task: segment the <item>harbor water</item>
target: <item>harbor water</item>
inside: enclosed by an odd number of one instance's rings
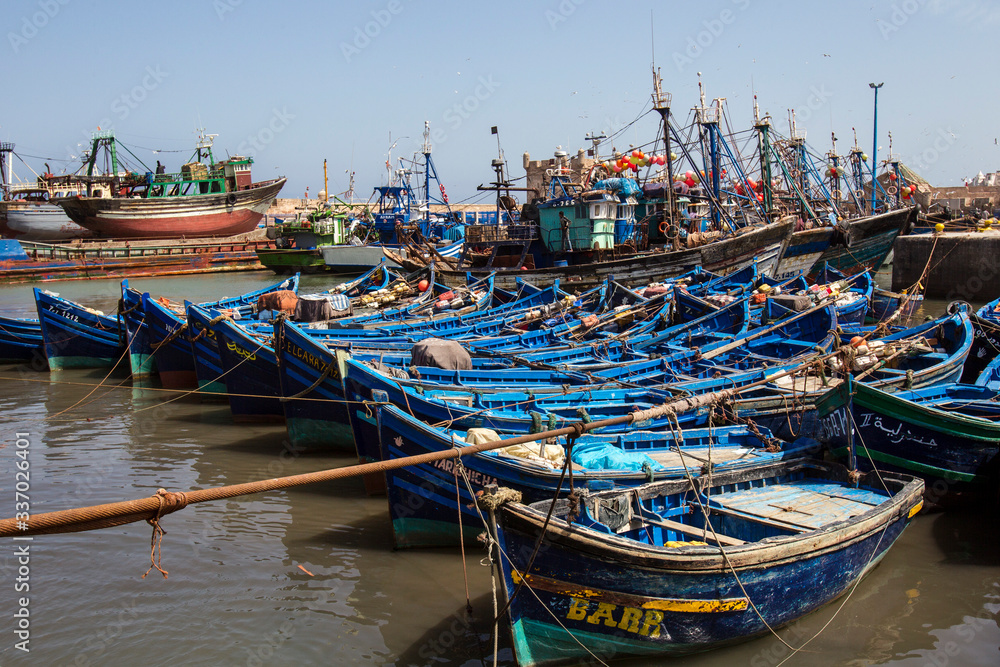
[[[161,520],[165,532],[156,554],[169,578],[150,568],[152,528],[144,522],[92,532],[0,540],[0,665],[493,665],[491,573],[480,550],[447,549],[394,551],[385,498],[366,496],[360,478],[342,481],[191,506]],[[0,515],[10,518],[27,506],[32,514],[150,496],[160,488],[175,491],[208,488],[349,465],[355,458],[322,450],[296,450],[288,445],[283,426],[233,424],[227,405],[163,391],[154,383],[139,388],[126,378],[98,370],[47,372],[10,365],[1,367]],[[967,511],[918,515],[880,565],[846,596],[773,634],[721,650],[676,660],[677,664],[702,667],[884,664],[908,667],[1000,664],[1000,527],[995,513]],[[273,273],[257,272],[130,281],[149,293],[196,301],[235,295],[276,281]],[[45,284],[63,296],[111,313],[121,293],[117,280]],[[33,315],[30,286],[4,286],[0,288],[0,314]],[[498,665],[513,664],[508,640],[500,633]],[[302,290],[331,286],[330,277],[306,276]],[[945,303],[927,302],[927,315],[943,310]]]

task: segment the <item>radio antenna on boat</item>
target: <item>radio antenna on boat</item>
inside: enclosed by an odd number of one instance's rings
[[[214,142],[214,138],[219,134],[210,134],[206,133],[206,128],[197,128],[198,134],[198,141],[196,145],[197,161],[200,162],[206,157],[210,160],[210,165],[214,165],[214,158],[212,152],[212,147]]]
[[[655,39],[654,32],[653,15],[653,11],[651,8],[650,13],[650,20],[651,42],[651,69],[655,70]]]

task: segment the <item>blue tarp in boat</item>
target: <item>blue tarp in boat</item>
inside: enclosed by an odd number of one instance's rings
[[[577,443],[572,450],[572,456],[573,462],[585,468],[593,470],[607,469],[640,471],[647,467],[653,470],[660,470],[664,467],[646,455],[638,452],[626,452],[609,442],[594,442],[592,443]]]

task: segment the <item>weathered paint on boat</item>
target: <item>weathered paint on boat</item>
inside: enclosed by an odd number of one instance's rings
[[[191,348],[191,338],[188,325],[184,317],[156,300],[147,294],[143,294],[143,310],[151,347],[155,347],[155,356],[158,375],[164,388],[182,390],[198,388],[197,374]]]
[[[463,540],[472,544],[483,527],[469,490],[460,477],[456,488],[456,469],[453,462],[445,460],[387,471],[385,477],[396,548],[455,546]],[[678,443],[670,431],[638,430],[625,434],[580,436],[576,447],[607,440],[621,450],[655,455],[666,454],[681,444],[693,456],[687,461],[690,475],[702,475],[703,457],[715,454],[712,475],[734,468],[759,466],[764,462],[803,456],[800,448],[790,445],[783,451],[770,452],[764,449],[764,443],[744,427],[689,428],[685,425],[682,443]],[[561,470],[496,452],[485,452],[461,458],[461,466],[474,493],[491,484],[499,484],[521,492],[526,503],[552,498],[560,487]],[[377,418],[383,460],[388,460],[447,449],[465,444],[452,438],[452,431],[430,426],[390,403],[378,409]],[[631,488],[654,479],[684,477],[684,464],[672,463],[656,469],[631,469],[609,466],[603,469],[573,468],[573,481],[578,487],[598,481]],[[722,453],[736,448],[742,456],[725,457]],[[564,495],[571,491],[567,480],[560,491]]]
[[[233,420],[239,422],[284,422],[284,413],[279,397],[277,360],[269,339],[254,338],[250,333],[226,317],[210,325],[215,333],[223,373],[222,379],[225,383]]]
[[[850,223],[843,243],[831,243],[818,259],[814,267],[825,263],[848,275],[858,274],[866,270],[875,271],[881,266],[892,249],[895,239],[909,230],[916,219],[918,211],[917,207],[912,207],[857,220]]]
[[[342,367],[334,350],[323,344],[322,340],[309,335],[299,327],[286,320],[282,322],[276,337],[275,349],[282,407],[290,442],[293,446],[302,447],[328,446],[334,449],[355,452],[354,440],[347,411],[349,407],[344,401],[342,382]]]
[[[114,366],[121,361],[126,348],[120,332],[117,318],[101,314],[35,287],[34,294],[47,359],[51,370],[70,368],[94,368]]]
[[[92,237],[95,233],[74,223],[58,205],[49,202],[23,201],[16,200],[0,203],[0,213],[6,215],[6,228],[3,232],[18,240],[50,242]]]
[[[249,232],[256,227],[284,184],[285,178],[255,184],[253,188],[226,193],[156,198],[108,198],[76,196],[58,199],[58,203],[75,222],[106,238],[191,238],[215,236],[230,236]]]
[[[186,303],[186,309],[190,335],[192,356],[200,394],[205,398],[210,398],[214,395],[219,398],[225,400],[227,391],[226,385],[222,377],[224,373],[216,334],[211,324],[212,317],[209,313],[193,304]]]
[[[122,292],[121,309],[119,313],[119,319],[125,331],[131,374],[134,379],[143,379],[156,371],[156,360],[153,356],[148,333],[148,327],[145,320],[144,298],[149,296],[129,286],[127,279],[121,283]]]
[[[717,475],[700,485],[699,502],[692,499],[688,480],[659,482],[634,489],[616,489],[583,496],[583,516],[567,524],[568,503],[558,503],[550,521],[546,518],[551,500],[532,505],[508,504],[500,508],[498,540],[505,557],[500,561],[517,663],[526,666],[560,662],[677,655],[715,648],[761,635],[803,616],[845,593],[880,561],[920,507],[922,481],[889,473],[884,476],[889,494],[874,475],[865,475],[855,487],[844,468],[823,464],[788,462]],[[739,538],[726,546],[708,545],[715,534]],[[706,529],[702,506],[707,506],[715,532]],[[613,514],[635,518],[619,528]],[[795,514],[794,507],[811,502],[808,514]],[[619,535],[599,520],[615,524]],[[522,581],[529,590],[517,590]]]
[[[944,496],[953,496],[970,491],[988,492],[997,479],[1000,447],[1000,422],[962,413],[961,401],[945,409],[912,399],[917,392],[888,393],[862,383],[846,382],[815,401],[821,424],[820,438],[829,445],[834,455],[847,457],[851,430],[853,424],[857,459],[865,466],[900,471],[922,477],[927,481],[927,491],[939,502]],[[996,392],[989,393],[995,402]]]
[[[612,276],[634,285],[646,284],[678,276],[698,266],[715,273],[724,274],[739,270],[757,262],[761,273],[770,273],[791,230],[793,222],[788,220],[746,230],[738,235],[712,242],[697,248],[666,252],[650,252],[622,258],[563,267],[516,269],[498,269],[495,274],[496,285],[504,289],[512,289],[519,278],[539,286],[546,286],[560,279],[565,289],[568,285],[585,289],[595,286]],[[467,270],[448,270],[438,266],[438,277],[448,285],[463,285],[466,280]],[[489,273],[482,269],[473,268],[467,272],[479,278]]]

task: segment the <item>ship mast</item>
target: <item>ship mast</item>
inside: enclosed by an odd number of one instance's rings
[[[12,174],[12,157],[15,144],[8,142],[0,142],[0,199],[6,201],[10,199],[10,181]]]
[[[668,210],[670,221],[675,220],[677,215],[676,201],[673,188],[673,162],[671,158],[671,150],[669,122],[672,94],[662,92],[662,80],[658,69],[653,68],[653,86],[652,101],[654,110],[660,115],[663,129],[663,138],[664,142],[667,173],[667,190]]]

